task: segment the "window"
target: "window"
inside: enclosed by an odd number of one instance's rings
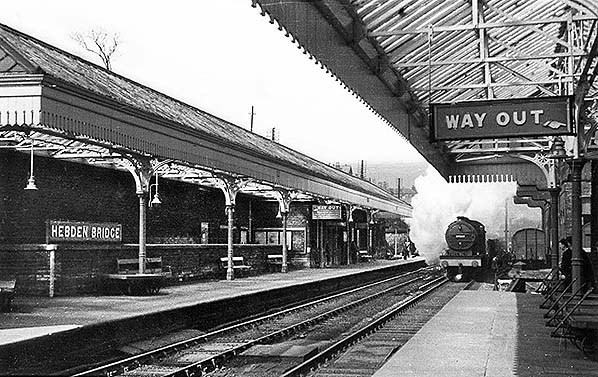
[[[255,243],[260,244],[275,244],[280,245],[282,241],[282,229],[261,229],[254,231],[254,235]],[[287,238],[286,240],[288,251],[305,252],[305,229],[293,229],[291,230],[287,230]]]
[[[280,233],[282,232],[276,231],[268,231],[267,234],[267,244],[280,244]]]
[[[256,231],[254,234],[254,239],[255,243],[260,244],[266,244],[266,232],[264,231]]]

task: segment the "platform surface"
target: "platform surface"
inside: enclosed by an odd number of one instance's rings
[[[156,296],[99,295],[68,297],[39,297],[17,296],[14,300],[11,312],[4,313],[0,312],[0,345],[8,344],[69,330],[78,327],[119,320],[157,312],[164,310],[196,305],[202,303],[300,284],[350,275],[364,271],[424,260],[421,258],[413,258],[408,260],[392,261],[383,260],[331,268],[293,270],[287,273],[270,273],[256,276],[237,278],[231,281],[223,280],[206,280],[172,286],[163,287]]]
[[[567,340],[549,336],[552,328],[545,326],[544,313],[539,307],[543,300],[543,296],[526,293],[516,293],[479,290],[461,292],[456,296],[409,341],[393,355],[373,377],[403,376],[408,377],[488,377],[527,376],[531,377],[544,376],[598,376],[598,361],[594,361],[587,357]]]

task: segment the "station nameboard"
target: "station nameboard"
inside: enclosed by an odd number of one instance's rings
[[[341,205],[312,205],[312,220],[341,220]]]
[[[49,220],[47,223],[46,237],[48,243],[53,242],[122,242],[122,228],[121,224],[115,223],[96,223],[86,222],[64,221]]]
[[[492,100],[435,104],[430,104],[431,123],[431,140],[457,140],[533,136],[568,135],[573,134],[572,117],[573,96],[556,96],[554,97],[528,98],[501,100]]]

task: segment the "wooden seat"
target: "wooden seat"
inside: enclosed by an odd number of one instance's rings
[[[172,272],[169,266],[162,267],[162,257],[149,257],[145,259],[145,273],[139,274],[139,259],[133,258],[117,258],[117,272],[114,274],[105,274],[104,278],[109,281],[119,289],[122,293],[132,295],[154,295],[158,293],[161,288],[164,279],[172,276]]]
[[[369,254],[367,250],[360,250],[358,253],[359,259],[360,261],[367,262],[373,260],[373,256]]]
[[[267,257],[267,263],[270,270],[271,271],[275,272],[281,270],[283,262],[283,255],[281,254],[268,254]]]
[[[169,266],[163,267],[162,262],[162,257],[149,257],[145,259],[145,273],[150,274],[158,274],[171,275],[171,271]],[[117,274],[133,274],[138,272],[139,268],[139,259],[135,258],[123,259],[119,258],[117,261]]]
[[[234,271],[239,271],[241,275],[242,274],[248,274],[252,268],[252,266],[245,264],[244,257],[240,256],[233,256],[232,258],[233,266],[232,266]],[[223,257],[221,258],[220,259],[220,266],[222,270],[226,271],[228,268],[228,257]]]

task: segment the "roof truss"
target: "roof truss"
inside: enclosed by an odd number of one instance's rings
[[[505,140],[467,140],[456,142],[434,142],[434,146],[457,164],[444,164],[419,140],[414,140],[401,122],[387,108],[377,105],[380,96],[397,99],[408,113],[420,115],[408,123],[424,129],[428,127],[428,104],[433,103],[581,94],[577,89],[581,81],[588,84],[578,102],[590,103],[598,97],[598,87],[594,79],[598,64],[593,46],[598,39],[598,6],[593,0],[475,0],[452,2],[436,0],[328,0],[317,2],[301,2],[273,0],[253,0],[261,7],[263,15],[267,14],[311,54],[342,81],[411,142],[443,175],[468,174],[470,162],[484,160],[500,164],[506,154],[531,157],[548,152],[553,138],[521,138]],[[321,31],[327,25],[331,25],[365,65],[361,75],[343,73],[342,65],[330,57],[333,52],[320,51],[319,46],[327,44],[309,30]],[[373,72],[390,89],[390,93],[378,91],[376,97],[369,92],[374,85],[369,82]],[[586,144],[591,150],[596,143],[593,139],[595,129],[589,130],[586,122]],[[396,73],[397,80],[388,79],[388,71]],[[324,16],[319,18],[313,10]]]

